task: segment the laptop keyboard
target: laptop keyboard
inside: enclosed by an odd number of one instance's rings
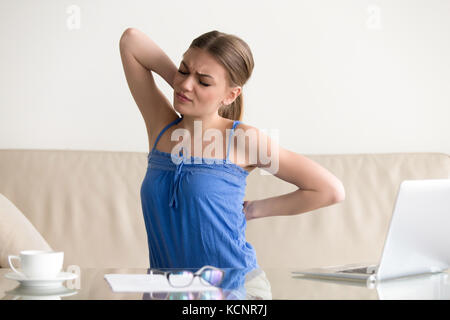
[[[348,269],[339,271],[337,272],[346,273],[354,273],[369,274],[368,269],[368,267],[364,267],[360,268]]]

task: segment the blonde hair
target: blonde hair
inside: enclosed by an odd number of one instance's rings
[[[189,48],[197,48],[205,50],[210,54],[220,63],[224,66],[227,71],[227,83],[229,87],[242,86],[246,83],[251,76],[254,66],[254,62],[252,53],[247,43],[237,36],[213,30],[209,32],[205,33],[193,40]],[[229,105],[224,105],[219,108],[218,113],[221,116],[233,120],[242,120],[243,114],[243,94],[242,90],[238,97]]]

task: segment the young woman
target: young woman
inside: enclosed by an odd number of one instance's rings
[[[268,168],[267,162],[260,158],[259,148],[264,145],[270,151],[276,143],[256,128],[241,122],[243,110],[243,99],[242,88],[252,74],[254,63],[249,46],[237,36],[216,31],[206,33],[193,40],[178,68],[155,42],[137,28],[127,28],[120,39],[120,53],[126,78],[132,95],[145,121],[149,142],[148,168],[141,187],[141,201],[148,238],[151,268],[199,268],[207,264],[221,268],[245,268],[258,267],[254,248],[245,240],[246,221],[270,216],[299,214],[343,201],[345,193],[341,182],[327,170],[305,157],[276,145],[277,165],[277,169],[273,174],[281,179],[298,186],[299,190],[280,196],[253,201],[242,201],[245,195],[246,177],[255,167]],[[173,106],[155,84],[152,72],[158,73],[174,89]],[[245,133],[252,132],[255,138],[246,145],[229,144],[237,127]],[[214,142],[216,147],[211,157],[203,157],[205,151],[211,143],[201,138],[209,129],[222,134],[215,136]],[[179,143],[173,138],[179,131],[184,138],[195,137],[174,152]],[[196,130],[201,131],[200,147],[194,145]],[[252,162],[251,152],[258,157]]]

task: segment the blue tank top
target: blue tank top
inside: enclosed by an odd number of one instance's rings
[[[171,126],[180,122],[183,116],[169,124],[160,132],[148,157],[147,171],[140,190],[142,207],[148,240],[150,268],[200,268],[206,264],[222,268],[259,268],[254,248],[245,239],[246,220],[243,208],[243,199],[245,195],[246,179],[249,173],[244,169],[228,160],[229,151],[224,159],[201,158],[192,156],[189,162],[186,156],[178,156],[157,150],[156,146],[162,134]],[[234,121],[228,143],[228,151],[234,130],[239,121]],[[174,164],[172,156],[178,159]]]

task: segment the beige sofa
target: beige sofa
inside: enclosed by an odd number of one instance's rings
[[[53,150],[0,150],[0,192],[20,210],[54,250],[65,251],[65,266],[131,268],[148,267],[148,251],[146,233],[141,209],[140,188],[147,166],[147,153],[139,152],[75,151]],[[299,215],[250,220],[247,225],[247,240],[255,247],[261,268],[278,267],[307,267],[340,264],[362,261],[377,261],[380,255],[399,185],[404,179],[429,179],[450,178],[450,155],[439,153],[395,153],[387,154],[305,155],[333,172],[343,183],[346,190],[345,202]],[[298,188],[273,176],[260,174],[259,169],[255,169],[247,178],[246,200],[260,199],[283,194]],[[25,230],[13,230],[19,234]]]

